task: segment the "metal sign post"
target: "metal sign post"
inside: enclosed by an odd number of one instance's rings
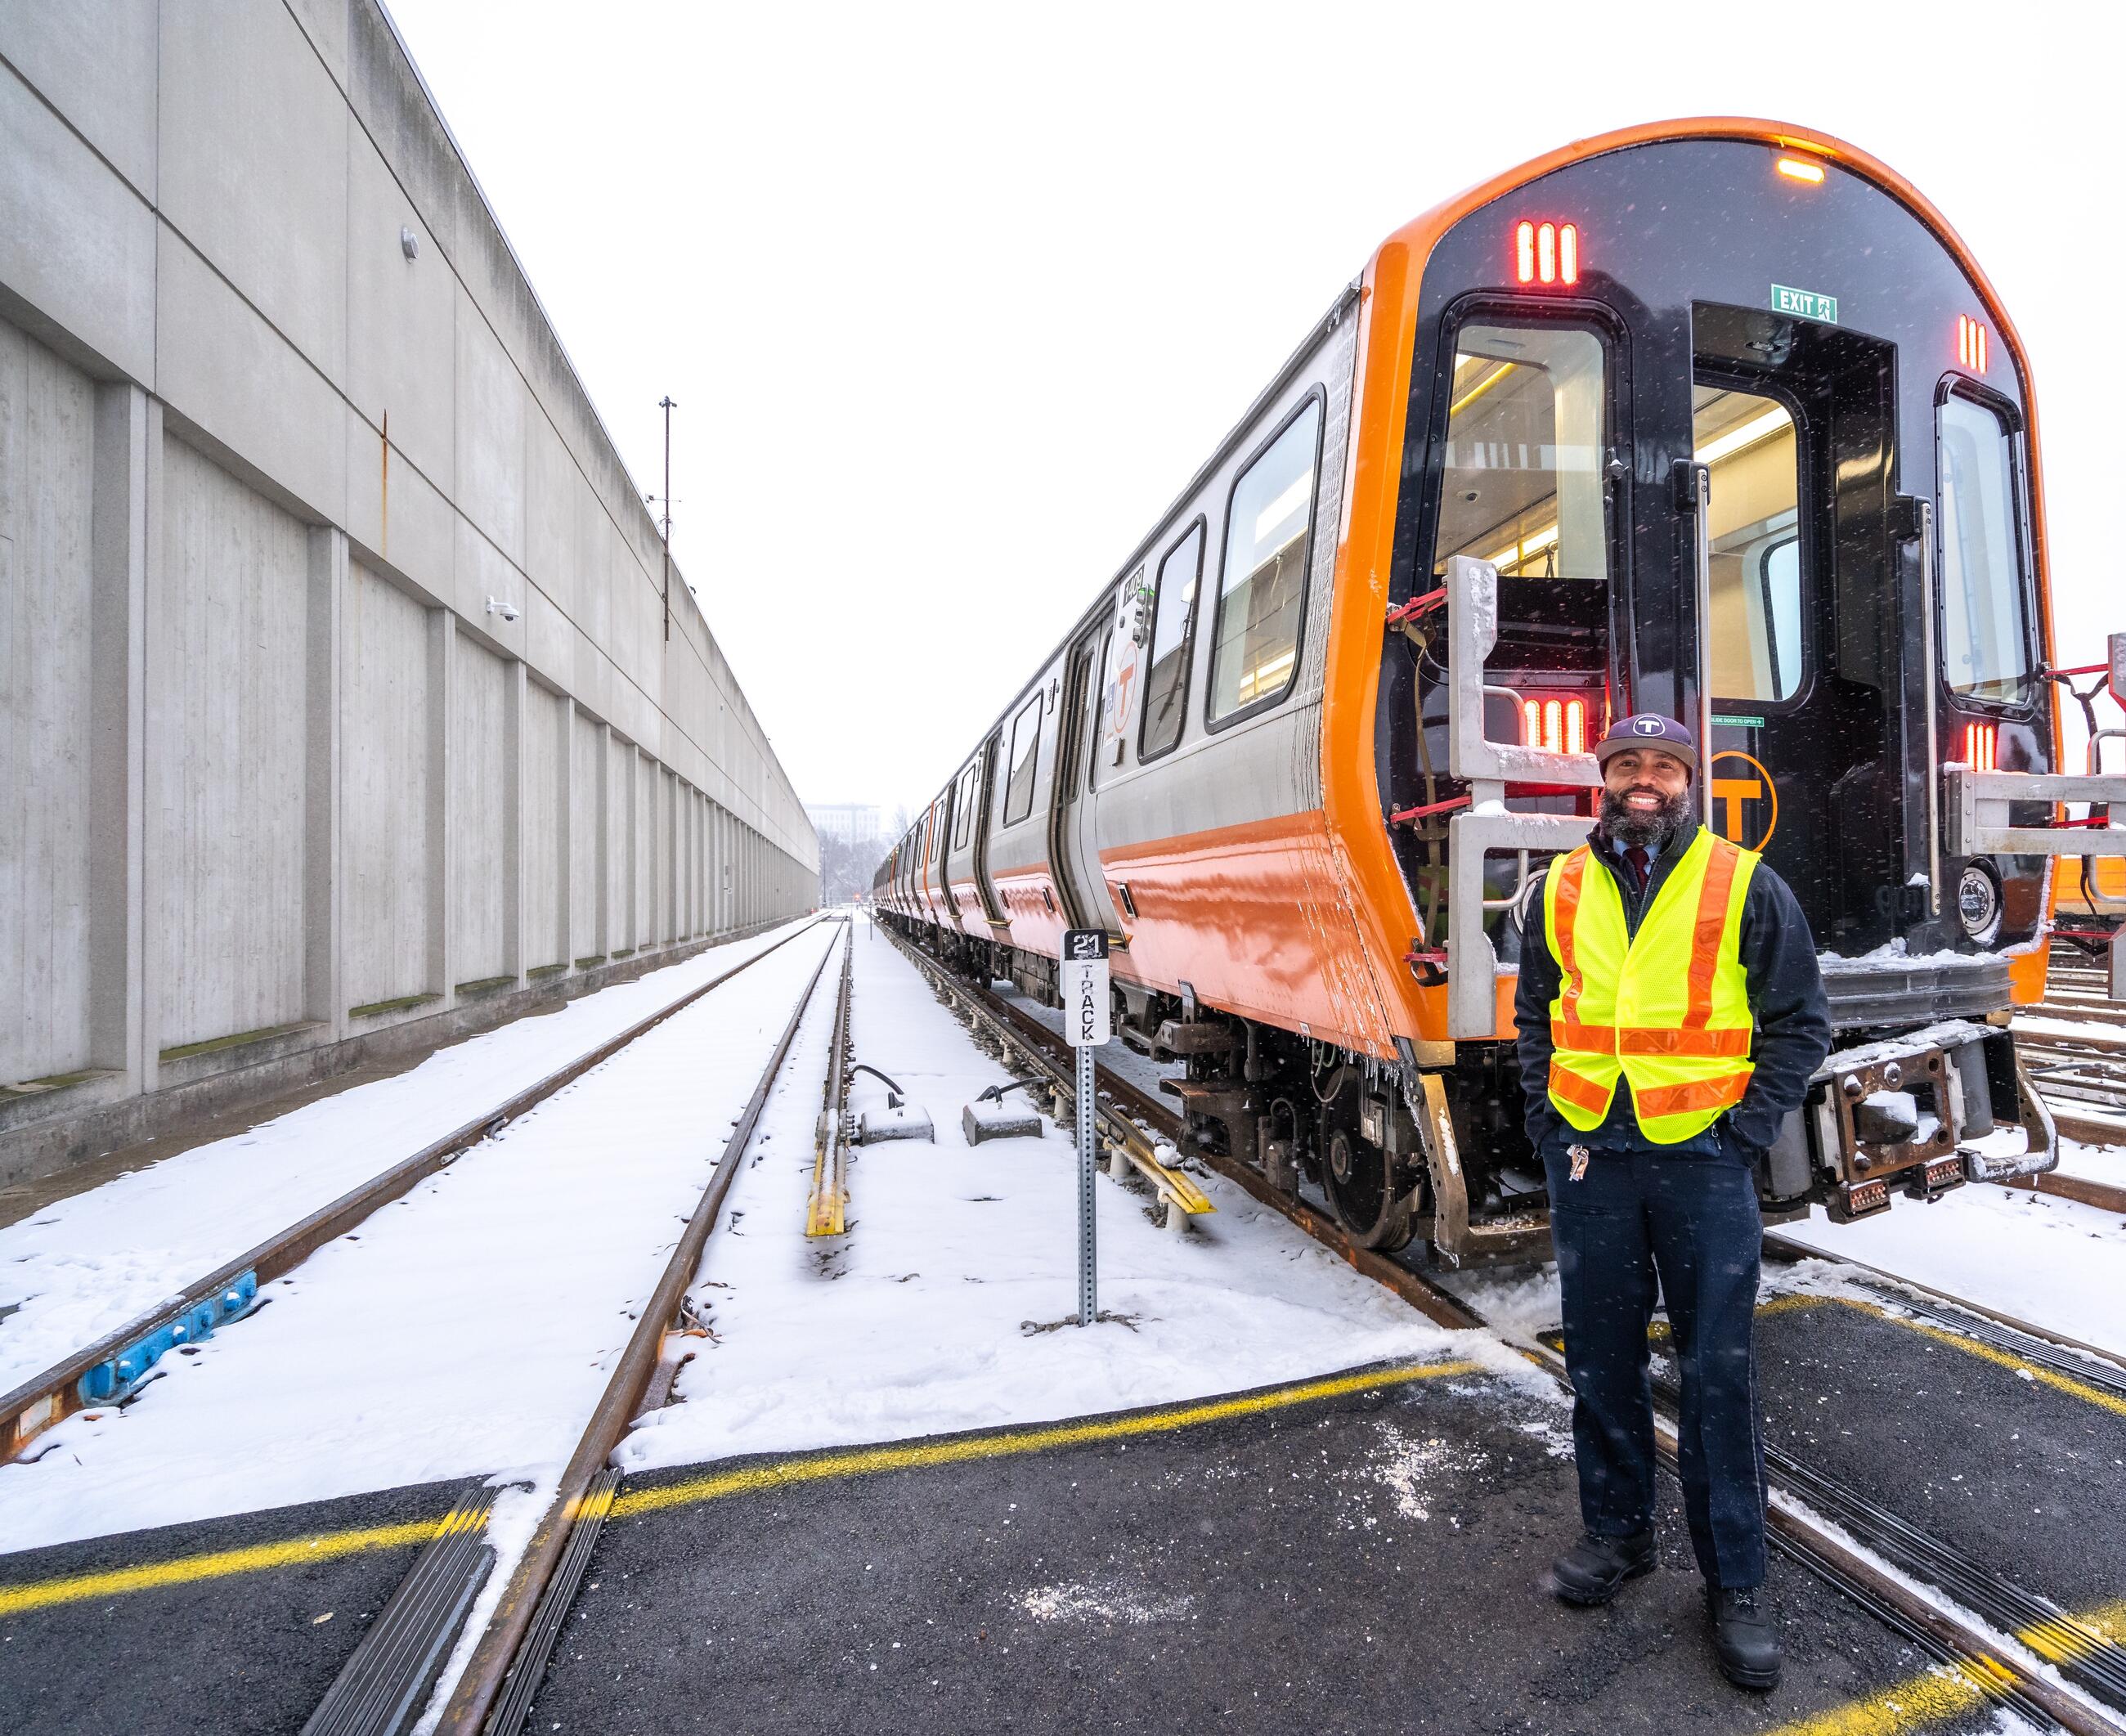
[[[1108,944],[1104,930],[1068,929],[1064,934],[1058,983],[1065,1016],[1065,1035],[1076,1055],[1075,1098],[1079,1172],[1080,1327],[1088,1327],[1097,1320],[1096,1270],[1094,1048],[1111,1040]]]

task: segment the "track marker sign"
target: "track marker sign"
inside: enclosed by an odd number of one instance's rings
[[[1098,1319],[1097,1305],[1095,1071],[1094,1049],[1110,1041],[1108,940],[1104,929],[1065,929],[1058,963],[1058,986],[1065,1014],[1066,1038],[1075,1052],[1075,1126],[1078,1149],[1080,1327],[1089,1327]]]
[[[1065,1015],[1065,1038],[1074,1048],[1098,1047],[1112,1039],[1109,985],[1108,939],[1104,929],[1068,929],[1065,933],[1059,967],[1059,988]]]

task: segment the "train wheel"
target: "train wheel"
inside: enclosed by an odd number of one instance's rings
[[[1387,1251],[1401,1248],[1411,1239],[1411,1195],[1391,1196],[1387,1155],[1348,1128],[1336,1128],[1327,1133],[1322,1170],[1323,1184],[1337,1218],[1354,1241],[1362,1246]]]

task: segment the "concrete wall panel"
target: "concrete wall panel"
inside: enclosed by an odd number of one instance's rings
[[[150,945],[155,949],[155,1036],[163,1051],[298,1022],[304,1017],[306,634],[309,564],[308,532],[303,524],[183,444],[169,439],[164,447],[160,588],[149,613],[149,802],[158,871],[149,889]]]
[[[357,562],[352,565],[344,613],[343,757],[345,804],[342,844],[346,937],[343,986],[349,1005],[369,1005],[447,987],[429,980],[428,880],[432,869],[426,827],[431,737],[435,719],[429,686],[428,609]]]
[[[161,211],[271,324],[335,382],[344,379],[347,326],[347,134],[344,107],[315,50],[281,0],[196,0],[163,7],[158,138],[158,202]]]
[[[565,702],[557,694],[536,683],[529,684],[525,710],[523,849],[525,900],[524,963],[527,969],[569,962],[562,899],[566,836],[562,802],[569,768],[565,761]]]
[[[159,0],[104,0],[93,8],[39,4],[35,0],[16,0],[0,7],[0,52],[148,201],[154,199]]]
[[[455,396],[456,282],[435,238],[353,117],[347,116],[347,393],[374,430],[386,426],[399,453],[446,496],[453,490],[456,458]],[[417,253],[407,258],[401,236],[408,229],[413,232]]]
[[[525,546],[527,398],[522,380],[479,308],[460,288],[456,313],[456,500],[461,510],[510,561],[522,569]]]
[[[0,66],[0,287],[78,344],[133,378],[146,381],[154,375],[156,221],[153,210],[12,73]]]
[[[461,635],[457,637],[449,724],[451,741],[450,806],[454,884],[451,902],[452,968],[459,982],[487,982],[510,972],[508,925],[512,901],[508,881],[510,755],[506,705],[509,677],[503,660]]]
[[[0,787],[17,797],[0,830],[0,977],[9,986],[0,1000],[0,1086],[79,1071],[90,1063],[90,765],[92,710],[93,387],[85,376],[12,327],[0,323]]]
[[[284,490],[319,521],[338,515],[345,500],[346,436],[343,401],[325,377],[234,290],[177,233],[164,225],[158,232],[156,274],[157,335],[154,389],[168,407]]]
[[[599,830],[600,726],[579,710],[571,725],[570,751],[572,755],[569,835],[570,846],[569,882],[570,948],[574,956],[588,956],[598,951],[598,873],[602,847]]]

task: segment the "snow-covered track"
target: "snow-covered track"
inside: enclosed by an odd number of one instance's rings
[[[2081,1678],[2081,1686],[2126,1710],[2126,1651],[2048,1601],[1989,1572],[1866,1497],[1812,1473],[1805,1492],[1774,1482],[1767,1526],[1774,1544],[1947,1666],[1982,1684],[1988,1696],[2036,1725],[2086,1736],[2126,1736],[2126,1729],[2081,1694],[2062,1687],[2043,1672],[2045,1663]],[[1399,1261],[1356,1246],[1334,1220],[1302,1199],[1272,1187],[1257,1171],[1224,1156],[1197,1149],[1173,1109],[1103,1067],[1098,1072],[1103,1125],[1160,1138],[1221,1174],[1435,1321],[1454,1328],[1495,1330],[1463,1300]],[[994,1038],[1057,1080],[1066,1077],[1070,1051],[1046,1026],[885,928],[881,929],[937,988],[990,1030]],[[1569,1388],[1563,1357],[1547,1344],[1501,1332],[1511,1346]],[[1656,1420],[1656,1447],[1672,1473],[1677,1469],[1673,1406],[1663,1406]],[[1836,1499],[1835,1523],[1820,1516],[1827,1491]],[[1877,1557],[1895,1562],[1909,1578],[1884,1569]]]
[[[259,1289],[481,1142],[815,925],[794,928],[758,952],[678,997],[555,1071],[548,1074],[175,1293],[153,1308],[28,1379],[0,1398],[0,1464],[13,1460],[41,1433],[70,1414],[97,1404],[121,1403],[145,1380],[161,1356],[243,1317],[253,1308]]]
[[[642,1409],[660,1366],[667,1335],[679,1322],[687,1289],[700,1266],[705,1246],[754,1137],[763,1109],[803,1024],[834,948],[830,944],[808,979],[664,1270],[573,1452],[557,1486],[451,1695],[437,1729],[444,1736],[513,1736],[524,1718],[618,1482],[607,1460]],[[843,1067],[847,1021],[842,1020],[827,1062],[829,1071]],[[845,958],[850,936],[845,924],[843,947]]]

